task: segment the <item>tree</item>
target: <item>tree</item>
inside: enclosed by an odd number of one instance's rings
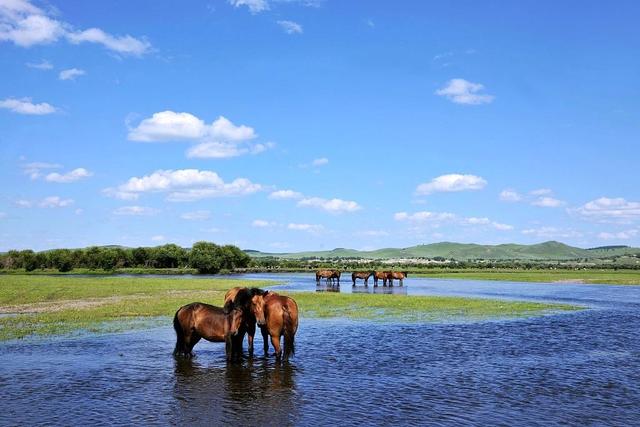
[[[196,268],[200,274],[213,274],[218,272],[222,266],[220,254],[220,247],[212,242],[201,241],[194,244],[189,254],[189,263],[192,268]]]

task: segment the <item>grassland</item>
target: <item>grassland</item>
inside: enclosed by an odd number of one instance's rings
[[[0,340],[18,339],[33,336],[61,335],[79,331],[98,332],[122,331],[157,324],[166,324],[177,308],[187,303],[198,300],[220,305],[226,290],[234,286],[267,286],[274,282],[215,279],[190,280],[170,278],[66,277],[62,276],[52,277],[25,275],[0,275]],[[294,293],[303,317],[343,317],[356,319],[426,321],[445,319],[463,320],[522,317],[579,308],[567,305],[447,297],[413,297],[386,295]]]
[[[415,274],[416,277],[455,279],[508,281],[521,282],[540,282],[544,283],[569,282],[577,283],[600,284],[640,285],[640,270],[519,270],[497,269],[462,269],[458,270],[446,269],[435,269]]]

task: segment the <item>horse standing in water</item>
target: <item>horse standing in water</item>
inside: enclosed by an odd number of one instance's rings
[[[363,285],[368,286],[368,281],[369,277],[370,277],[376,273],[373,271],[360,271],[358,272],[353,272],[352,275],[352,280],[353,284],[352,286],[356,287],[356,280],[359,279],[363,279],[365,284]]]
[[[225,293],[224,302],[224,311],[228,313],[237,308],[243,309],[244,329],[247,333],[248,351],[251,357],[254,351],[254,339],[256,328],[256,318],[251,309],[251,298],[255,295],[262,295],[266,292],[258,288],[234,287]],[[268,333],[264,327],[260,327],[264,345],[264,353],[268,354]]]
[[[408,272],[398,272],[392,271],[394,272],[389,273],[388,280],[389,278],[389,285],[393,287],[393,281],[394,279],[399,280],[400,284],[400,286],[403,286],[403,280],[408,276]]]
[[[339,286],[341,272],[337,270],[318,270],[316,273],[316,282],[319,287],[320,283],[320,279],[322,278],[326,279],[327,283],[331,282],[335,279],[337,279],[337,283]]]
[[[264,326],[271,338],[271,341],[276,353],[276,359],[280,360],[283,353],[280,342],[280,337],[284,335],[284,356],[285,360],[295,353],[295,336],[298,326],[298,307],[296,303],[293,299],[267,290],[263,295],[256,295],[252,297],[251,304],[252,310],[260,327]]]
[[[387,282],[390,278],[391,273],[390,272],[382,271],[376,271],[373,273],[374,281],[374,287],[378,287],[378,280],[383,280],[383,286],[387,287]]]
[[[225,342],[226,360],[231,361],[240,358],[242,354],[242,339],[244,334],[242,330],[243,322],[243,310],[238,308],[226,314],[222,308],[203,303],[195,302],[178,309],[174,316],[173,323],[177,338],[173,356],[183,356],[187,358],[193,357],[192,349],[201,338],[213,342]]]

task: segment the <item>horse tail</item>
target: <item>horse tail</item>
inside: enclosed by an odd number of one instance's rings
[[[284,355],[286,360],[290,356],[295,354],[295,332],[296,326],[294,322],[288,307],[283,305],[284,329]]]
[[[178,314],[181,309],[178,309],[174,315],[173,324],[174,329],[176,333],[176,345],[173,354],[175,356],[180,354],[184,349],[184,332],[181,324],[178,318]]]

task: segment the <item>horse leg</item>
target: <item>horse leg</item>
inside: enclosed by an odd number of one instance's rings
[[[261,336],[262,334],[263,339],[264,355],[266,356],[268,355],[269,343],[269,335],[266,326],[260,326]]]
[[[400,279],[400,286],[403,286],[403,279]]]
[[[389,286],[392,287],[393,285],[393,278],[390,278],[389,281]]]
[[[192,352],[192,351],[195,345],[197,344],[201,337],[196,333],[192,333],[189,337],[189,338],[185,340],[185,356],[186,354],[187,358],[191,358],[195,356]]]
[[[273,346],[275,350],[277,360],[280,360],[282,355],[282,351],[280,343],[280,335],[278,334],[271,334],[271,341]]]

